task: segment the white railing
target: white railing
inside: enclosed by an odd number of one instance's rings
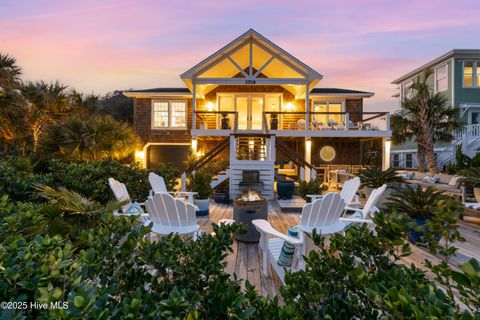
[[[456,150],[458,146],[462,145],[464,151],[472,143],[480,139],[480,124],[472,124],[464,126],[460,129],[456,130],[452,133],[454,139],[449,147],[442,151],[437,158],[437,164],[442,167],[450,162],[454,159]]]

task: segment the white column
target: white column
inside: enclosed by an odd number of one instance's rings
[[[305,101],[306,123],[305,129],[308,130],[310,130],[310,112],[309,93],[310,89],[309,86],[309,82],[307,82],[306,85]]]
[[[345,130],[348,131],[349,129],[349,114],[347,111],[345,114]]]
[[[311,143],[312,145],[311,139],[310,137],[306,137],[305,140],[305,161],[309,163],[311,163]],[[305,167],[305,179],[306,181],[310,181],[311,175],[310,169],[307,167]]]
[[[193,87],[192,90],[192,129],[196,129],[196,82],[195,78],[193,79],[192,80]]]
[[[383,138],[383,146],[382,150],[383,155],[382,170],[386,170],[390,168],[390,159],[391,141],[386,138]]]

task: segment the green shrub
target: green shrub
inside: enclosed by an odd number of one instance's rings
[[[321,194],[327,190],[328,190],[328,186],[324,184],[323,185],[322,179],[318,178],[317,179],[308,181],[301,181],[298,190],[298,194],[304,199],[308,202],[310,202],[312,198],[307,197],[308,194]]]
[[[161,163],[155,167],[152,171],[163,177],[164,180],[167,187],[168,191],[173,191],[175,188],[177,184],[177,179],[180,175],[180,173],[178,169],[174,164],[170,163]]]
[[[99,214],[100,223],[84,228],[78,236],[90,246],[79,249],[75,243],[60,236],[45,233],[41,230],[24,229],[28,221],[41,214],[37,205],[13,204],[5,197],[0,200],[0,296],[0,301],[35,302],[46,303],[60,301],[68,302],[68,310],[48,309],[0,310],[1,318],[34,318],[41,319],[64,318],[99,319],[157,319],[161,318],[200,319],[252,318],[256,310],[248,306],[252,303],[241,291],[240,283],[225,273],[226,257],[233,240],[231,235],[244,229],[239,226],[214,226],[215,235],[202,235],[195,241],[172,235],[153,241],[147,235],[151,230],[138,223],[134,217],[116,217],[108,213]],[[257,296],[253,293],[249,293],[254,300]],[[30,236],[32,230],[38,234]]]
[[[49,175],[35,174],[29,172],[28,167],[21,171],[11,164],[12,160],[5,161],[0,161],[0,195],[7,195],[14,201],[29,201],[38,200],[33,189],[34,184],[48,184],[52,181]]]
[[[192,192],[196,192],[199,194],[195,196],[199,199],[208,199],[212,195],[213,191],[211,187],[211,175],[205,171],[199,170],[189,176],[189,180],[187,185],[187,189]]]
[[[151,188],[148,179],[148,171],[132,165],[126,165],[119,162],[110,160],[96,161],[89,161],[78,163],[71,163],[55,160],[50,161],[49,169],[53,187],[64,187],[70,190],[77,192],[86,197],[100,202],[105,203],[113,199],[113,194],[108,184],[108,178],[112,177],[125,184],[132,200],[141,202],[145,201]]]

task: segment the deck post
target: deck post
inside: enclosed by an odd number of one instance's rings
[[[306,137],[305,140],[305,160],[306,162],[311,163],[311,146],[312,144],[311,137]],[[312,175],[311,171],[309,167],[305,166],[304,168],[305,176],[305,181],[310,181],[312,177]]]
[[[310,108],[309,97],[309,93],[310,89],[308,79],[306,84],[305,101],[305,114],[306,116],[305,123],[306,121],[305,130],[310,130]]]
[[[193,84],[192,91],[192,129],[196,129],[196,80],[194,77],[192,80],[192,86]]]
[[[389,139],[385,138],[383,138],[382,145],[382,155],[383,159],[382,164],[382,170],[386,170],[390,168],[390,156],[391,142]]]
[[[345,114],[345,130],[348,131],[349,129],[349,114],[347,111]]]

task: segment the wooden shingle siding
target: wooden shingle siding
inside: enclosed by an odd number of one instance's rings
[[[363,112],[363,100],[361,99],[347,99],[346,102],[346,112],[353,113],[359,113]],[[350,116],[349,114],[349,119],[354,122],[356,122],[362,120],[362,115],[360,114],[351,114]]]

